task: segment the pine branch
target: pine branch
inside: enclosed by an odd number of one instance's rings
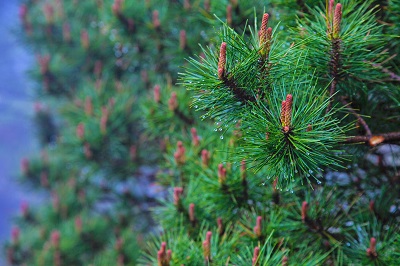
[[[348,137],[345,141],[341,142],[345,144],[356,143],[363,143],[368,144],[372,146],[376,146],[377,144],[384,143],[392,143],[398,141],[400,141],[400,132],[390,132],[388,133],[377,134],[370,136],[358,136]]]
[[[346,100],[345,97],[341,97],[340,99],[342,103],[353,115],[357,117],[357,119],[364,128],[366,132],[366,136],[372,137],[372,133],[368,125],[364,119],[354,110]]]

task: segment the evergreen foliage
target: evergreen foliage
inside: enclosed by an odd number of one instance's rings
[[[399,154],[399,111],[398,24],[400,9],[399,1],[306,1],[241,1],[231,0],[137,1],[107,0],[97,1],[27,0],[22,3],[20,13],[24,39],[38,56],[38,67],[30,73],[38,83],[38,98],[46,103],[36,111],[43,152],[41,158],[23,159],[21,180],[43,191],[50,200],[36,209],[24,203],[10,242],[4,245],[10,265],[330,265],[396,265],[400,258]]]

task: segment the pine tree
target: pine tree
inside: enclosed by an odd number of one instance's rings
[[[38,95],[47,105],[36,109],[43,151],[41,157],[22,161],[22,179],[47,192],[51,202],[37,209],[23,203],[12,239],[5,247],[10,265],[249,265],[395,265],[400,260],[399,207],[399,174],[395,164],[398,159],[400,90],[398,72],[398,22],[399,4],[395,1],[381,2],[346,0],[340,2],[300,1],[210,1],[52,1],[30,0],[21,5],[20,15],[26,41],[38,55],[38,67],[31,76],[38,81]],[[142,186],[146,164],[158,164],[156,194]],[[152,180],[155,174],[151,173],[146,178]]]

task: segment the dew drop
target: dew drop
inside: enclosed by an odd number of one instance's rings
[[[319,184],[323,183],[322,182],[318,180],[317,183]]]
[[[222,134],[220,137],[220,139],[223,139],[224,138]]]
[[[217,131],[217,128],[215,128],[214,131]]]
[[[222,131],[222,128],[219,128],[219,131]]]
[[[310,169],[309,172],[311,174],[314,172]]]

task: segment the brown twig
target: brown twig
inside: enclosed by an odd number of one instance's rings
[[[365,121],[350,105],[351,104],[346,101],[345,97],[340,97],[340,99],[343,105],[345,105],[348,110],[355,116],[357,117],[357,119],[364,128],[366,132],[366,136],[372,137],[372,133],[368,125]]]
[[[365,143],[374,146],[380,143],[389,143],[395,141],[400,141],[400,132],[388,132],[390,133],[375,134],[377,135],[367,136],[357,136],[349,137],[341,143],[347,144],[356,143]],[[373,141],[376,140],[378,141]]]

